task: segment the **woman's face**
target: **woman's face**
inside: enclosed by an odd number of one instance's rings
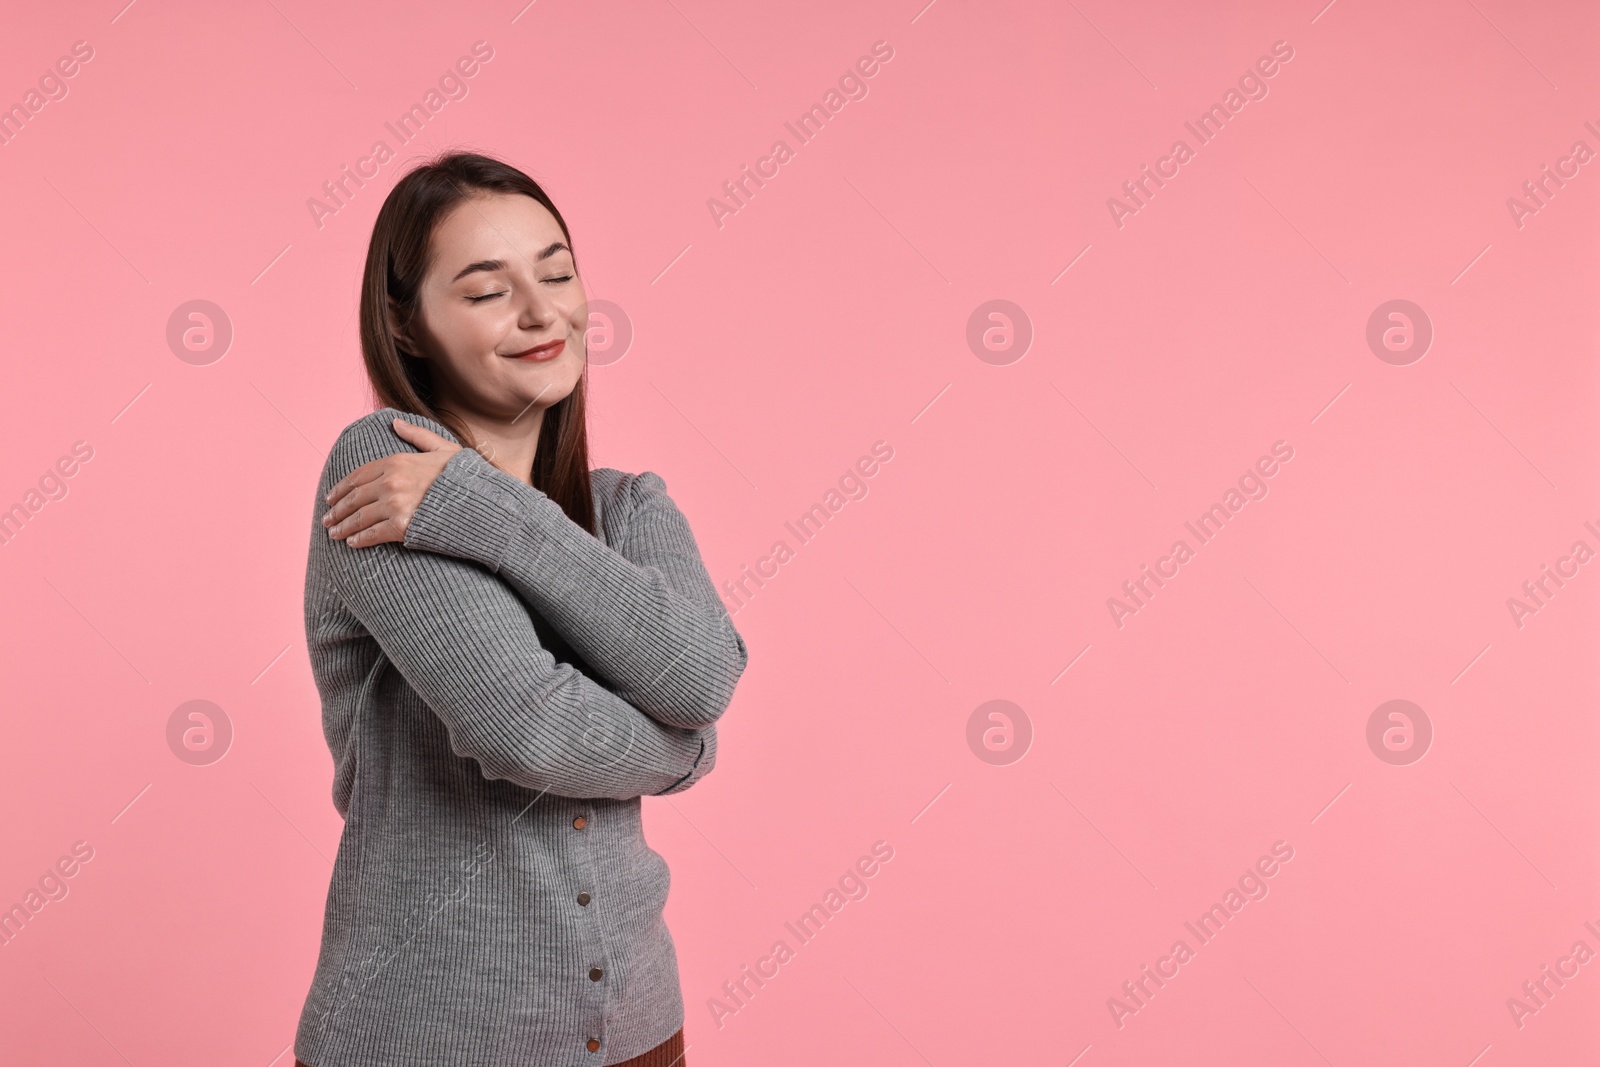
[[[586,296],[561,228],[550,211],[532,198],[521,194],[478,193],[445,214],[432,235],[433,259],[420,289],[420,312],[410,331],[420,354],[430,359],[440,406],[459,413],[509,423],[561,401],[574,389],[585,366]]]

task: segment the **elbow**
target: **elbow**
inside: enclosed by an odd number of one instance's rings
[[[680,696],[663,700],[644,697],[638,700],[638,706],[653,718],[664,725],[691,730],[702,729],[716,724],[731,703],[731,687],[725,687],[721,693],[714,692],[708,687],[702,687],[689,697]]]
[[[527,789],[561,795],[559,770],[537,749],[500,734],[465,728],[450,730],[450,746],[455,755],[475,761],[486,779],[507,781]]]
[[[560,796],[604,796],[597,783],[583,781],[585,768],[607,765],[601,752],[608,747],[626,749],[631,739],[608,742],[594,727],[580,737],[569,738],[520,727],[516,724],[540,722],[540,716],[530,709],[527,713],[500,718],[477,715],[454,715],[446,719],[450,748],[456,755],[476,762],[485,779],[506,781],[530,790]],[[558,721],[569,717],[559,713],[553,716]]]
[[[730,706],[734,691],[748,661],[748,649],[742,637],[729,626],[728,631],[732,639],[724,642],[714,667],[707,672],[693,699],[684,702],[676,711],[672,725],[697,729],[715,725]]]
[[[732,700],[708,700],[693,706],[679,709],[668,724],[688,729],[700,729],[715,725],[720,719]]]
[[[716,761],[717,745],[716,731],[713,727],[701,731],[701,752],[694,765],[682,779],[665,789],[653,795],[668,796],[686,791],[697,783],[714,769]]]

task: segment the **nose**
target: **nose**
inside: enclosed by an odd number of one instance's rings
[[[536,280],[531,286],[523,289],[524,294],[519,311],[519,328],[528,332],[536,332],[547,328],[559,317],[551,294],[544,292]]]

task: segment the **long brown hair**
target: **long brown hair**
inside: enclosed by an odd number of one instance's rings
[[[454,207],[474,195],[486,193],[522,194],[532,198],[552,213],[570,249],[574,244],[564,218],[541,186],[523,172],[502,161],[477,153],[445,152],[407,172],[388,195],[375,220],[365,265],[360,302],[360,337],[366,371],[378,406],[388,406],[435,420],[449,428],[463,447],[477,447],[468,429],[456,416],[436,408],[437,398],[429,360],[417,357],[403,338],[397,338],[389,322],[405,332],[420,312],[420,287],[431,261],[431,237],[438,222]],[[532,484],[556,502],[573,521],[598,537],[589,472],[586,415],[587,360],[570,395],[545,410],[532,471]]]

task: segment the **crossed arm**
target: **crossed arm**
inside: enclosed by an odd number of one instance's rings
[[[706,721],[663,722],[550,654],[539,642],[528,609],[510,583],[461,556],[409,549],[391,541],[357,549],[318,530],[329,576],[340,599],[371,634],[399,672],[444,722],[454,751],[477,760],[485,775],[562,796],[623,798],[674,793],[688,788],[715,765],[717,707]],[[329,457],[317,497],[359,465],[408,448],[387,426],[363,419],[340,436]],[[700,684],[661,685],[661,679],[647,680],[641,691],[665,693],[664,708],[693,709],[702,719],[714,705],[702,675]],[[599,649],[617,647],[615,620],[592,648],[574,647],[599,668]],[[639,678],[655,661],[623,655],[623,675]],[[738,641],[739,665],[743,667],[743,642]]]
[[[529,607],[545,618],[623,699],[663,724],[688,728],[713,725],[725,710],[748,659],[748,650],[716,592],[687,521],[667,494],[664,481],[652,471],[637,475],[623,490],[627,535],[616,551],[573,522],[549,496],[500,470],[474,450],[464,448],[451,456],[412,515],[403,540],[407,548],[476,561],[506,581]]]

